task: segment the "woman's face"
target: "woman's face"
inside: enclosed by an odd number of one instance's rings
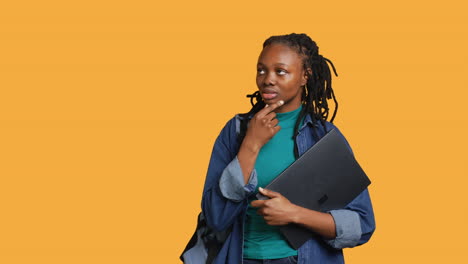
[[[265,47],[262,51],[258,59],[256,80],[257,86],[262,97],[266,104],[271,104],[283,100],[285,103],[274,111],[278,113],[293,111],[301,105],[303,87],[306,83],[307,79],[305,73],[301,56],[293,49],[285,45],[279,44],[272,44]]]

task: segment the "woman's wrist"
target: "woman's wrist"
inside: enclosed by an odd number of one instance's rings
[[[295,205],[294,206],[293,213],[291,213],[291,217],[290,219],[292,223],[306,227],[311,230],[317,233],[326,238],[331,239],[336,238],[335,224],[332,216],[328,213],[324,213],[317,211],[312,210]]]
[[[260,150],[260,148],[254,144],[246,137],[241,145],[241,146],[237,155],[242,171],[244,176],[244,180],[245,184],[247,184],[249,180],[250,176],[251,173],[254,168],[256,160]]]
[[[301,219],[302,211],[303,208],[294,204],[292,204],[293,208],[292,212],[290,216],[290,222],[294,224],[299,224],[301,223]]]
[[[255,140],[251,140],[251,138],[247,135],[244,139],[241,145],[240,150],[243,149],[247,151],[252,154],[258,155],[259,152],[262,146],[254,141]]]

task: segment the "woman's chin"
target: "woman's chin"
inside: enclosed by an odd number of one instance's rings
[[[277,97],[269,99],[263,98],[263,101],[267,104],[273,104],[279,101],[280,99]]]

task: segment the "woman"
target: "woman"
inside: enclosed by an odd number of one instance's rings
[[[331,84],[331,73],[328,63],[333,67],[330,61],[319,54],[317,44],[304,34],[291,34],[271,37],[264,42],[262,51],[258,60],[256,82],[259,90],[250,96],[253,107],[247,114],[237,115],[227,123],[216,140],[210,162],[202,198],[202,210],[207,226],[216,232],[224,232],[225,236],[215,254],[211,254],[212,263],[237,264],[270,263],[274,264],[291,263],[344,263],[342,248],[355,246],[368,242],[375,228],[374,216],[371,203],[367,189],[344,208],[324,213],[311,210],[294,205],[279,193],[260,188],[265,186],[296,159],[319,140],[322,136],[335,127],[331,124],[336,114],[337,105],[329,121],[328,98],[336,101]],[[315,232],[318,236],[309,240],[297,250],[291,247],[279,231],[279,227],[291,223],[299,224]],[[265,200],[256,200],[255,195],[258,191],[271,199]]]

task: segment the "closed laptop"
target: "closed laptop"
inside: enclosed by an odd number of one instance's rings
[[[280,193],[293,203],[302,207],[318,211],[325,212],[330,210],[343,208],[362,192],[366,189],[371,182],[350,151],[342,135],[335,129],[330,131],[271,182],[266,188]],[[291,245],[296,249],[316,234],[303,227],[293,224],[291,224],[281,227],[281,231],[285,236]],[[269,198],[257,193],[257,198],[261,200]]]

